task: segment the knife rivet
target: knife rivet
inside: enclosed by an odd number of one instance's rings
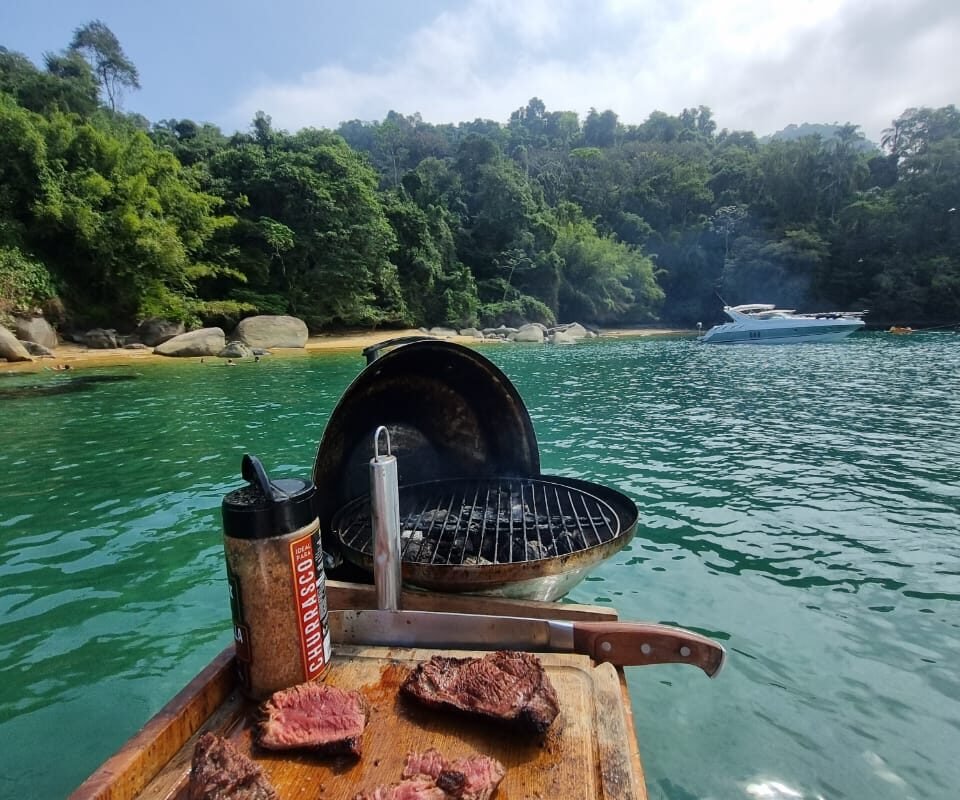
[[[610,642],[605,641],[601,643],[600,648],[603,652],[608,653],[612,650],[612,646]]]
[[[652,647],[648,644],[645,643],[641,645],[640,651],[645,655],[649,655],[652,651]]]
[[[691,652],[690,648],[686,646],[682,646],[680,650],[680,652],[681,656],[686,658],[690,656]]]

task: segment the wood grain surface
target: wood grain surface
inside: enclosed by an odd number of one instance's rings
[[[323,758],[306,753],[269,753],[253,746],[251,728],[256,708],[236,690],[231,648],[226,650],[71,795],[71,800],[183,800],[195,741],[203,731],[212,730],[225,735],[263,766],[283,800],[352,798],[359,792],[400,780],[406,751],[435,747],[450,759],[478,751],[501,759],[508,773],[493,800],[552,800],[556,798],[647,798],[624,674],[607,663],[595,666],[588,657],[570,654],[539,654],[560,698],[561,714],[542,741],[501,730],[496,724],[420,707],[398,698],[397,689],[411,667],[437,651],[338,646],[327,682],[361,690],[370,702],[371,712],[361,760]],[[616,619],[616,613],[610,609],[474,597],[453,609],[448,596],[409,592],[415,596],[407,608],[516,615],[533,616],[585,619]],[[331,582],[330,607],[374,607],[376,601],[369,588]]]
[[[398,688],[414,665],[430,657],[435,651],[344,646],[339,649],[325,682],[334,686],[360,689],[370,704],[370,716],[364,736],[362,758],[324,757],[297,751],[269,752],[253,744],[254,706],[244,703],[213,717],[201,730],[213,729],[229,738],[241,750],[260,764],[282,798],[322,798],[326,800],[353,800],[357,793],[399,781],[407,752],[436,748],[449,760],[480,753],[499,759],[508,770],[496,797],[500,800],[527,798],[597,798],[625,800],[639,798],[631,766],[627,732],[616,671],[607,665],[594,668],[589,657],[565,654],[539,655],[560,700],[561,712],[543,739],[505,729],[500,725],[451,712],[428,709],[399,696]],[[145,800],[185,800],[194,736],[139,797]],[[464,651],[443,651],[451,655],[483,655]]]

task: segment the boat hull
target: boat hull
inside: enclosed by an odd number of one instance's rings
[[[839,342],[864,326],[863,322],[857,324],[831,324],[819,326],[773,327],[766,329],[752,327],[748,328],[730,323],[713,328],[699,340],[705,344],[728,344],[761,345]]]

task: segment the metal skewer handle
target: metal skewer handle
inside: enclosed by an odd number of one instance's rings
[[[387,610],[396,610],[400,609],[401,563],[399,547],[400,535],[398,472],[397,459],[391,454],[389,432],[384,425],[376,429],[374,436],[374,456],[369,466],[371,511],[374,545],[374,576],[378,607]],[[386,438],[386,454],[382,455],[379,450],[381,434]]]

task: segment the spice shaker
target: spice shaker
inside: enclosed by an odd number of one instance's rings
[[[258,458],[244,454],[240,471],[249,484],[226,495],[222,503],[224,547],[240,684],[248,696],[260,701],[279,689],[323,677],[329,668],[331,648],[319,523],[314,504],[315,488],[312,482],[296,478],[270,479]]]

